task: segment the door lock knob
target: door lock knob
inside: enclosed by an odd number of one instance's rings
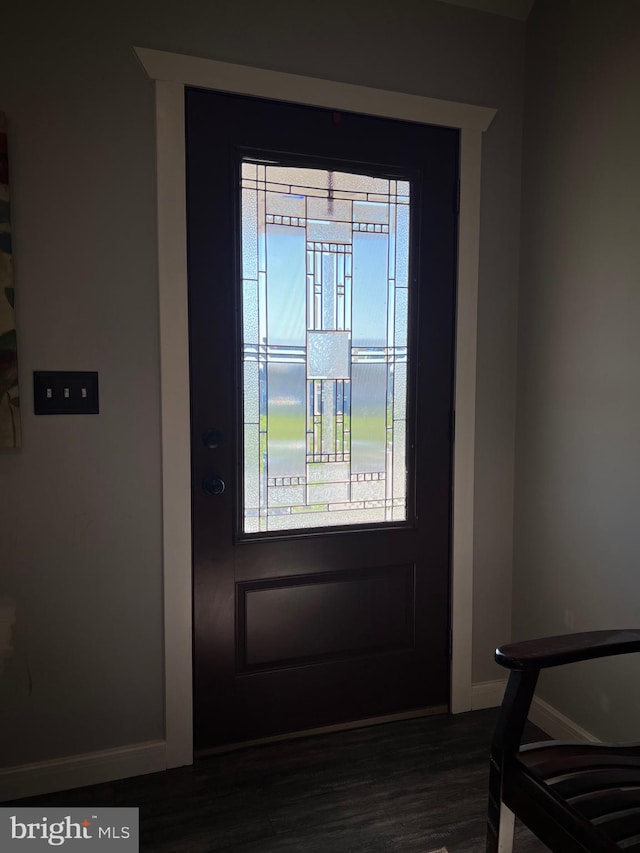
[[[203,444],[210,449],[214,449],[222,445],[223,439],[221,432],[217,429],[211,428],[205,431],[202,437]]]
[[[223,493],[225,489],[225,483],[220,476],[213,474],[205,476],[202,482],[202,489],[206,494],[214,496]]]

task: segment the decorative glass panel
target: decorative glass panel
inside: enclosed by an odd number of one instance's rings
[[[307,341],[307,375],[309,379],[333,378],[350,379],[350,360],[351,354],[350,333],[342,331],[309,331]]]
[[[270,165],[246,161],[242,165],[242,345],[244,410],[243,477],[244,534],[407,520],[406,427],[410,182],[342,172]]]

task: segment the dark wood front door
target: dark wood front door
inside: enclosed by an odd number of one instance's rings
[[[449,671],[451,439],[457,231],[458,131],[192,89],[186,91],[188,242],[191,384],[194,580],[194,745],[197,750],[370,717],[448,705]]]

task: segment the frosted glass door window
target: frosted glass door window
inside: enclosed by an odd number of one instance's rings
[[[315,169],[242,162],[242,338],[244,435],[243,448],[243,524],[244,534],[405,521],[407,516],[406,431],[409,223],[409,185],[407,181]]]

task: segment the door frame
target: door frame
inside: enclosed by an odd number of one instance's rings
[[[470,710],[472,689],[472,619],[477,317],[479,254],[481,155],[482,135],[496,115],[495,109],[250,67],[139,47],[133,50],[149,78],[155,82],[158,274],[160,353],[164,615],[166,767],[193,763],[192,708],[192,594],[189,345],[187,297],[184,88],[190,86],[460,129],[460,187],[454,404],[456,412],[453,475],[451,576],[452,638],[450,705],[453,714]]]

